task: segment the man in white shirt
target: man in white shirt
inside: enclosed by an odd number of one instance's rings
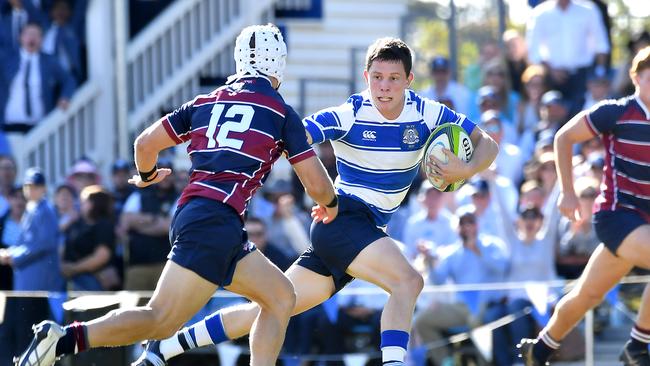
[[[607,54],[610,50],[610,46],[602,19],[593,4],[579,0],[549,0],[534,8],[533,13],[527,25],[527,40],[530,63],[543,63],[548,69],[553,83],[552,87],[561,91],[568,100],[577,103],[577,99],[582,97],[586,90],[586,77],[588,69],[596,62],[596,67],[600,69],[606,69]],[[576,104],[572,108],[580,108]]]
[[[468,115],[470,111],[471,96],[469,90],[462,85],[451,79],[451,74],[450,63],[448,59],[442,56],[438,56],[433,58],[430,64],[430,73],[433,84],[428,88],[421,92],[421,96],[437,101],[459,112]]]

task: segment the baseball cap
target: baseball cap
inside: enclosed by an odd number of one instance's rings
[[[482,103],[487,100],[491,100],[495,101],[498,100],[497,90],[493,87],[488,85],[481,87],[478,91],[479,103]]]
[[[131,167],[130,163],[123,159],[117,159],[113,164],[111,168],[112,173],[115,173],[119,171],[130,171]]]
[[[450,66],[449,60],[446,58],[442,56],[437,56],[432,59],[432,60],[430,64],[430,67],[432,71],[445,71],[449,70]]]
[[[606,68],[601,66],[602,67],[598,67],[594,68],[588,73],[587,80],[593,82],[610,82],[612,78],[612,74],[611,71]]]
[[[551,90],[543,94],[542,98],[541,99],[541,105],[559,104],[563,104],[564,100],[563,101],[563,96],[560,91],[555,90]]]
[[[34,167],[28,169],[25,173],[24,179],[23,182],[24,185],[41,185],[41,186],[46,184],[46,180],[44,175],[42,171],[38,168]]]
[[[487,181],[483,179],[473,180],[469,185],[468,183],[467,192],[468,195],[483,194],[489,193],[489,185]]]
[[[92,161],[85,159],[79,159],[73,166],[71,170],[71,175],[78,174],[92,174],[96,175],[97,173],[97,169],[95,165]]]

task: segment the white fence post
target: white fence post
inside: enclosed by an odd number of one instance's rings
[[[585,314],[585,366],[594,366],[594,312],[592,308]]]

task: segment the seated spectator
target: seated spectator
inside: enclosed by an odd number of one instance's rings
[[[432,284],[444,284],[450,282],[456,284],[479,284],[504,281],[508,262],[508,254],[504,244],[498,238],[478,235],[477,217],[472,210],[466,211],[461,209],[458,214],[459,220],[458,231],[459,241],[436,256],[427,251],[421,253],[425,258],[428,281]],[[495,309],[503,305],[503,293],[499,291],[464,291],[457,294],[457,300],[450,302],[432,301],[427,307],[418,311],[413,325],[414,331],[424,345],[442,339],[446,330],[455,327],[470,327],[498,319],[494,315]],[[435,366],[452,364],[447,347],[437,347],[428,349],[428,356]],[[497,314],[503,313],[499,310]]]
[[[253,242],[260,251],[274,264],[284,273],[298,257],[292,253],[288,253],[271,242],[267,241],[266,227],[265,223],[260,219],[255,217],[250,217],[246,220],[245,227],[249,241]]]
[[[537,138],[541,132],[541,131],[548,130],[552,131],[553,133],[557,132],[562,125],[568,120],[568,109],[561,93],[554,90],[552,90],[545,93],[542,97],[540,107],[540,115],[541,119],[538,123],[535,134]]]
[[[535,142],[535,133],[540,117],[539,112],[542,95],[547,91],[546,78],[546,72],[544,67],[540,65],[531,65],[526,68],[521,77],[521,81],[523,84],[523,91],[519,105],[517,106],[517,110],[515,122],[519,139],[519,146],[523,151],[524,156],[526,160],[532,156]]]
[[[21,47],[19,51],[5,55],[0,80],[0,113],[0,122],[4,122],[4,130],[25,133],[38,124],[56,105],[60,108],[66,109],[75,87],[74,77],[62,69],[56,57],[41,52],[42,36],[42,29],[38,24],[29,23],[22,29],[20,41]],[[60,90],[60,95],[56,94]]]
[[[81,56],[80,41],[71,22],[70,24],[71,12],[70,5],[68,0],[55,0],[52,5],[50,10],[51,24],[46,28],[42,48],[43,52],[55,56],[58,60],[63,70],[75,77],[76,82],[80,82],[82,74],[81,69]]]
[[[100,186],[87,186],[80,194],[81,215],[66,228],[65,235],[65,243],[62,257],[61,268],[62,274],[71,281],[72,289],[79,291],[90,291],[115,290],[119,288],[120,280],[116,269],[111,264],[111,260],[114,254],[115,242],[113,204],[111,194]]]
[[[165,179],[158,183],[135,191],[129,196],[123,208],[120,225],[128,234],[128,248],[125,252],[125,279],[124,289],[135,291],[150,291],[154,289],[165,265],[170,248],[168,233],[178,197],[174,182],[173,169],[172,174]],[[158,168],[172,168],[171,161],[159,159]]]
[[[465,86],[471,91],[477,91],[483,84],[484,66],[494,60],[498,60],[502,56],[499,44],[494,40],[488,40],[481,45],[479,51],[479,58],[473,63],[467,66],[467,67],[463,72],[463,81]]]
[[[535,207],[541,210],[544,204],[545,198],[545,193],[544,189],[541,185],[537,180],[527,180],[521,185],[520,190],[519,202],[518,206],[518,210],[521,211],[525,208],[530,207]]]
[[[580,213],[578,221],[572,222],[565,217],[560,220],[559,239],[556,261],[557,274],[567,279],[575,279],[579,277],[584,269],[592,253],[600,243],[595,233],[592,223],[592,208],[599,193],[599,184],[598,180],[588,177],[577,178],[574,184],[575,190],[579,200],[579,211]]]
[[[495,90],[500,106],[500,111],[509,124],[514,121],[516,109],[519,103],[519,95],[512,90],[507,68],[501,60],[494,60],[487,64],[484,69],[484,78],[483,80],[484,86],[492,86]]]
[[[611,98],[611,74],[602,69],[595,69],[588,74],[587,83],[587,91],[581,103],[581,110],[587,110],[599,102]]]
[[[422,242],[430,242],[434,250],[443,247],[456,241],[457,235],[454,229],[455,219],[453,215],[444,207],[445,202],[445,198],[448,194],[438,190],[427,180],[422,184],[418,195],[418,199],[423,208],[407,220],[404,235],[405,254],[410,261],[418,255],[418,245]]]
[[[430,64],[430,73],[432,85],[420,93],[421,96],[443,103],[445,100],[449,100],[453,106],[454,110],[461,113],[466,114],[470,113],[471,95],[468,89],[463,86],[452,79],[450,64],[448,59],[442,56],[438,56],[433,58]]]
[[[496,171],[499,176],[509,179],[512,184],[517,184],[522,180],[523,176],[522,172],[524,163],[521,150],[518,146],[507,142],[503,141],[504,132],[503,127],[503,123],[497,110],[490,110],[483,113],[480,120],[481,128],[499,144],[499,152],[495,160]]]
[[[16,163],[14,159],[11,155],[6,155],[0,154],[0,215],[4,215],[9,209],[8,197],[15,188],[17,169]]]
[[[79,219],[78,195],[72,186],[65,184],[57,187],[55,191],[54,203],[57,214],[59,230],[62,234],[65,233],[70,225]]]
[[[499,116],[502,122],[503,132],[503,140],[515,144],[517,143],[517,133],[514,124],[509,120],[508,120],[502,112],[502,102],[498,95],[497,90],[492,86],[487,85],[480,88],[478,92],[478,110],[474,109],[473,114],[470,118],[475,121],[480,121],[481,114],[490,110],[495,110],[499,111]]]
[[[307,214],[299,209],[291,192],[292,188],[291,183],[282,179],[277,179],[264,187],[264,197],[272,204],[270,217],[260,217],[265,221],[268,230],[267,235],[270,241],[287,252],[297,256],[303,253],[310,245],[308,231],[311,219]]]
[[[76,161],[71,169],[69,174],[66,179],[67,183],[71,185],[77,192],[81,192],[85,188],[92,185],[97,185],[101,183],[101,178],[98,172],[97,167],[93,161],[85,157],[82,157]]]
[[[506,50],[505,55],[505,60],[508,73],[508,78],[511,82],[512,90],[520,96],[524,94],[524,87],[522,81],[522,75],[527,68],[528,64],[527,57],[527,48],[523,37],[516,29],[508,29],[503,34],[502,39]]]
[[[0,250],[9,248],[18,244],[18,240],[21,234],[21,220],[26,208],[26,201],[21,187],[16,187],[11,190],[7,197],[9,204],[9,210],[0,219]],[[13,290],[13,272],[11,266],[7,264],[0,264],[0,290]]]

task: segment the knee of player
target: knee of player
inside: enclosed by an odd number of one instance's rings
[[[289,280],[287,280],[277,286],[275,290],[269,292],[268,296],[263,296],[258,303],[263,310],[267,310],[282,316],[290,316],[292,313],[296,303],[296,294],[293,286]]]
[[[597,305],[602,302],[606,294],[601,291],[596,287],[590,285],[584,282],[580,287],[578,293],[579,298],[583,301],[588,303],[591,308]]]
[[[404,275],[404,279],[401,282],[407,291],[415,296],[419,295],[422,290],[424,286],[424,281],[422,275],[415,270],[411,269]]]

